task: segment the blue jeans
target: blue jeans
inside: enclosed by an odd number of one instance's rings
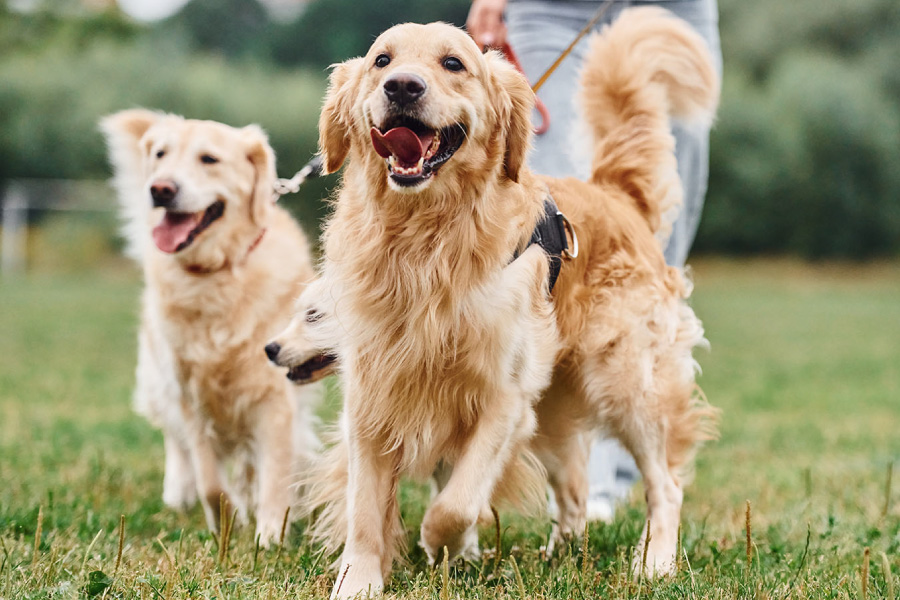
[[[581,65],[588,48],[587,36],[580,41],[538,92],[550,113],[550,128],[545,134],[535,137],[529,164],[534,171],[546,175],[560,177],[572,176],[587,180],[590,164],[590,147],[584,140],[584,127],[579,121],[575,101]],[[594,0],[555,1],[511,0],[507,6],[508,39],[530,82],[534,83],[557,58],[600,7],[601,2]],[[698,226],[707,185],[709,144],[709,129],[673,124],[678,171],[684,188],[684,202],[665,251],[666,263],[680,267],[684,265]],[[614,440],[600,438],[592,445],[589,467],[592,499],[600,495],[613,501],[626,495],[638,477],[633,458]],[[718,28],[718,9],[716,0],[615,0],[596,27],[613,22],[623,10],[631,6],[660,5],[688,22],[706,40],[721,75],[722,62]]]

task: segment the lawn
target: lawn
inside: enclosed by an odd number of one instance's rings
[[[694,265],[695,309],[704,322],[713,349],[697,354],[704,371],[701,382],[710,401],[723,409],[720,440],[701,451],[694,481],[685,498],[680,574],[667,580],[631,582],[626,567],[643,521],[640,485],[611,525],[591,524],[587,544],[577,540],[551,557],[541,555],[550,521],[502,513],[499,554],[493,527],[482,530],[483,561],[450,566],[448,574],[429,568],[415,542],[427,491],[418,483],[403,486],[403,508],[411,549],[407,562],[397,566],[388,594],[406,598],[896,598],[900,591],[900,263],[813,266],[791,261],[730,261],[706,259]],[[256,550],[250,528],[237,529],[222,553],[217,539],[205,530],[201,510],[179,515],[161,505],[162,444],[160,435],[130,411],[139,279],[129,268],[64,276],[38,275],[0,282],[0,600],[35,598],[326,598],[330,588],[329,559],[304,542],[302,522],[292,526],[282,549]],[[751,510],[749,553],[746,526],[748,500]]]

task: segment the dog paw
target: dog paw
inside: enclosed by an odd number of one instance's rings
[[[643,570],[644,577],[651,578],[668,576],[676,572],[676,548],[670,544],[657,544],[652,538],[645,554],[643,542],[638,545],[632,564],[631,572],[634,579],[638,581]]]
[[[555,521],[552,527],[550,536],[547,544],[543,549],[547,556],[551,556],[558,552],[566,552],[566,549],[571,547],[572,544],[578,544],[583,536],[584,527],[580,531],[576,531],[571,528],[566,527],[562,527]]]
[[[355,566],[351,563],[344,563],[341,567],[331,594],[331,600],[357,599],[371,598],[381,595],[383,588],[383,580],[380,572],[374,569],[366,569],[361,566]]]
[[[428,510],[422,523],[420,544],[425,550],[431,565],[443,557],[443,550],[446,546],[450,560],[460,556],[468,560],[477,560],[480,556],[476,519],[477,515],[471,518],[465,515],[445,509],[436,503]]]
[[[162,499],[165,505],[175,510],[184,511],[191,509],[197,503],[199,499],[196,482],[190,473],[178,469],[168,464],[167,466],[163,482],[163,490]]]
[[[260,547],[265,548],[269,548],[270,546],[277,545],[281,542],[281,523],[275,524],[276,523],[257,522],[256,535]]]
[[[192,483],[190,488],[184,487],[169,486],[165,487],[162,496],[163,503],[170,508],[180,512],[185,512],[195,506],[198,500],[198,495],[195,488]]]

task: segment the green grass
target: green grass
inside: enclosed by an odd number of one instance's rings
[[[697,354],[705,372],[701,381],[711,402],[723,409],[720,440],[701,451],[695,480],[685,499],[681,572],[673,579],[637,584],[627,578],[627,564],[643,520],[640,485],[611,525],[592,524],[586,547],[578,541],[548,560],[539,553],[550,527],[547,519],[503,514],[499,557],[492,527],[481,532],[486,555],[480,563],[452,566],[448,580],[427,565],[415,542],[427,495],[424,485],[403,486],[403,510],[411,547],[407,563],[397,566],[389,594],[413,598],[810,598],[893,598],[900,595],[900,272],[900,264],[811,266],[785,261],[706,261],[696,264],[694,306],[704,321],[713,350]],[[218,561],[217,540],[205,530],[200,509],[178,515],[160,503],[163,459],[161,435],[130,411],[139,281],[132,271],[117,269],[77,276],[36,276],[0,282],[0,600],[39,598],[326,598],[330,588],[329,560],[304,542],[302,522],[292,527],[283,550],[255,550],[250,527],[236,530],[225,562]],[[752,503],[751,564],[747,567],[745,501]],[[120,514],[125,517],[122,559],[116,571]],[[864,591],[862,574],[865,548],[871,549]],[[895,462],[894,493],[889,495],[888,476]]]

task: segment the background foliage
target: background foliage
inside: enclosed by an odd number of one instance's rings
[[[108,174],[102,140],[95,127],[99,116],[126,107],[143,106],[240,125],[257,121],[269,131],[283,175],[292,174],[315,150],[315,125],[328,64],[363,53],[377,33],[396,22],[442,20],[462,25],[469,0],[445,0],[441,2],[314,0],[295,22],[272,22],[256,0],[194,0],[176,16],[154,25],[135,24],[116,11],[97,13],[79,10],[74,0],[45,1],[37,12],[17,13],[0,0],[0,181],[17,177],[106,178]],[[812,258],[897,255],[900,250],[900,106],[900,6],[896,0],[828,0],[760,1],[720,0],[725,76],[722,107],[712,142],[710,190],[696,249],[702,252],[795,254]],[[322,216],[321,200],[334,179],[309,186],[291,204],[304,216]]]

